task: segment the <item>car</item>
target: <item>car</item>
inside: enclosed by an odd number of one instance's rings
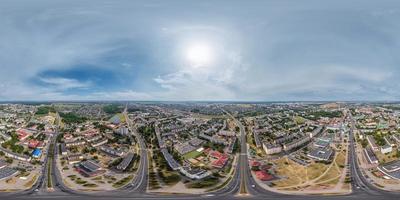
[[[251,185],[252,188],[256,188],[255,187],[254,183],[253,185]]]
[[[33,190],[36,192],[37,192],[40,190],[38,189]]]

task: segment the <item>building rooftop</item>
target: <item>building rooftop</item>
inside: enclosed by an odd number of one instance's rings
[[[333,150],[329,148],[316,148],[312,150],[308,153],[308,156],[314,159],[320,160],[323,161],[328,161],[331,157],[333,154]]]

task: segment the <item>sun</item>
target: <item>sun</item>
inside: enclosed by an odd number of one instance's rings
[[[191,66],[196,68],[200,67],[204,67],[210,64],[212,64],[211,63],[213,59],[213,50],[210,45],[209,45],[205,43],[197,43],[189,45],[186,51],[186,57]]]

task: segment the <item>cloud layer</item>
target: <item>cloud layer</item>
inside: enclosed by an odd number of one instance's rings
[[[358,0],[347,0],[322,3],[316,0],[300,1],[198,1],[73,1],[57,2],[46,0],[22,3],[11,1],[2,1],[0,24],[0,100],[232,100],[283,101],[300,100],[399,100],[400,95],[400,60],[398,55],[400,35],[400,5],[398,1],[383,0],[375,3]],[[213,50],[213,62],[201,67],[195,67],[185,59],[185,53],[192,44],[205,43]]]

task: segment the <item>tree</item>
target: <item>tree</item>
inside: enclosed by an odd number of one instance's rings
[[[12,164],[13,163],[13,159],[11,158],[7,158],[6,161],[7,163]]]

